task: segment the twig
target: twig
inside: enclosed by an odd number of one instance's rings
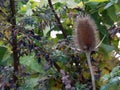
[[[96,47],[95,49],[97,49],[102,43],[106,36],[105,34],[104,36],[97,46]]]
[[[48,0],[49,5],[56,19],[59,29],[62,31],[64,38],[67,38],[67,36],[62,25],[58,16],[53,7],[51,0]]]
[[[60,68],[61,69],[59,65],[57,63],[53,62],[54,65],[58,72],[60,72]]]

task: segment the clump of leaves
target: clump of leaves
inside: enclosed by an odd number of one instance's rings
[[[104,75],[101,79],[104,83],[104,84],[101,88],[100,90],[120,90],[120,66],[116,66],[115,69],[114,67],[110,74],[108,74]]]
[[[7,90],[5,89],[9,90],[7,89],[12,89],[16,86],[15,85],[13,82],[13,78],[11,78],[12,76],[13,71],[13,67],[11,66],[7,66],[3,67],[5,66],[0,66],[0,90]]]
[[[77,82],[75,85],[76,89],[77,90],[86,90],[86,84],[81,84]]]

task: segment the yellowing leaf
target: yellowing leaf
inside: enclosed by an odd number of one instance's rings
[[[28,6],[26,5],[22,5],[24,6],[20,7],[20,9],[22,12],[26,12],[28,8]]]
[[[82,8],[84,6],[83,3],[84,2],[80,2],[77,6]]]
[[[67,25],[71,24],[71,20],[68,18],[67,17],[65,21]]]

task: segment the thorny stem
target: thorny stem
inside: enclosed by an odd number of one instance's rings
[[[14,0],[10,0],[10,4],[11,14],[11,18],[12,30],[11,34],[12,38],[12,48],[13,54],[13,58],[14,62],[13,60],[14,68],[14,76],[13,74],[14,83],[16,83],[16,89],[18,86],[17,79],[18,81],[18,79],[16,75],[18,73],[19,67],[19,59],[17,51],[17,37],[15,33],[15,28],[16,22],[15,13],[16,15],[15,10],[15,1]]]
[[[86,52],[86,54],[88,65],[90,70],[92,81],[93,90],[96,90],[95,81],[94,73],[92,67],[90,56],[90,53],[92,52]]]
[[[49,5],[56,19],[56,21],[60,30],[62,31],[64,38],[67,38],[67,36],[62,25],[58,16],[53,7],[51,0],[48,0]]]

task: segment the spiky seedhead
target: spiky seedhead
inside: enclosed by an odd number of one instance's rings
[[[81,51],[86,52],[88,52],[89,50],[89,52],[94,50],[97,44],[98,38],[97,30],[95,22],[90,18],[91,17],[87,15],[85,16],[78,16],[76,19],[75,26],[74,39],[75,43]]]

